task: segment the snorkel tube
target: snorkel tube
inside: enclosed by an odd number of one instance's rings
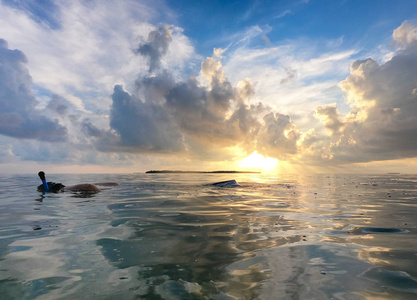
[[[44,192],[48,192],[49,190],[49,188],[45,178],[45,173],[42,171],[41,170],[38,174],[43,184],[44,188]]]

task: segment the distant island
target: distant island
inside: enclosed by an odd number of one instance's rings
[[[251,173],[258,174],[262,172],[248,171],[190,171],[172,170],[151,170],[149,171],[144,172],[147,173],[211,173],[228,173],[226,174],[233,173]]]

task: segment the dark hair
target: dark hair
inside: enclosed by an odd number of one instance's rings
[[[66,186],[60,183],[51,182],[47,182],[49,188],[49,192],[58,193],[61,189],[65,187]],[[44,192],[44,188],[43,184],[42,184],[38,186],[37,189],[40,192]]]
[[[45,173],[42,171],[41,170],[38,174],[38,176],[39,176],[41,180],[45,180]]]

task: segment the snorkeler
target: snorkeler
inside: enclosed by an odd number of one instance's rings
[[[96,193],[102,191],[96,186],[117,186],[118,184],[114,182],[97,183],[91,184],[86,183],[84,184],[79,184],[70,186],[66,186],[60,183],[51,182],[47,182],[45,177],[45,173],[41,170],[38,174],[42,182],[42,185],[37,186],[37,190],[41,192],[51,192],[55,193],[68,191],[79,192]]]

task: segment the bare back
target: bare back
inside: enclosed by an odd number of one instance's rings
[[[61,189],[62,192],[68,191],[81,192],[91,192],[93,193],[102,191],[95,185],[93,184],[76,184],[78,185],[67,186]]]

